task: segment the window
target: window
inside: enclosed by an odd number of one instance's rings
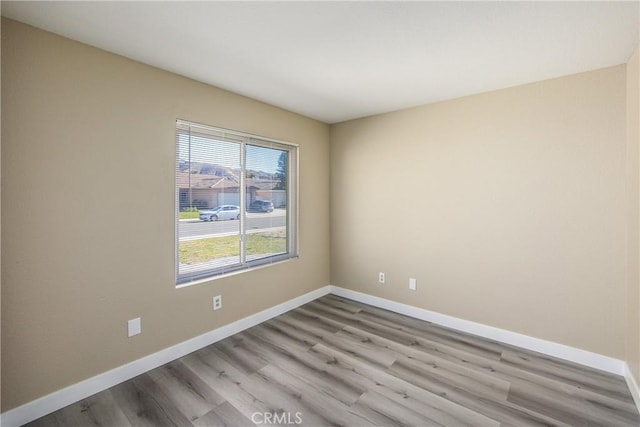
[[[296,230],[297,226],[297,145],[237,132],[178,120],[176,126],[176,279],[178,285],[288,259],[297,256]]]

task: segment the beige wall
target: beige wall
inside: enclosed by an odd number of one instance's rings
[[[329,283],[329,129],[328,125],[8,20],[2,22],[2,412],[79,381],[206,332]],[[175,119],[181,118],[298,143],[300,148],[300,258],[283,264],[181,289],[174,288],[174,221]],[[130,339],[126,337],[126,320],[142,316],[143,334]],[[213,313],[211,299],[216,293],[224,296],[224,309]]]
[[[627,282],[627,332],[626,336],[627,344],[626,360],[636,380],[640,385],[640,250],[640,233],[639,229],[640,219],[640,170],[639,163],[640,149],[640,110],[639,106],[640,88],[640,58],[639,47],[627,64],[627,97],[626,101],[627,117],[627,171],[628,229]]]
[[[622,359],[624,355],[626,218],[625,205],[625,65],[342,123],[331,127],[331,278],[332,284],[466,319]],[[418,291],[408,290],[409,277],[418,278]],[[377,284],[377,272],[387,272],[387,284]]]
[[[0,382],[2,377],[2,332],[1,328],[2,296],[2,270],[1,255],[0,257]],[[0,192],[0,255],[2,252],[2,231],[1,233],[2,225],[2,215],[1,190]],[[0,188],[2,188],[1,179],[2,175],[1,170],[2,158],[2,154],[1,131],[0,134]],[[0,130],[2,129],[1,122],[1,101],[0,104]],[[2,60],[0,54],[0,82],[1,80],[1,64]],[[0,35],[2,28],[2,19],[0,19]],[[0,85],[0,101],[1,99],[1,83]],[[1,411],[1,397],[0,395],[0,413]],[[1,36],[0,38],[0,53],[1,51]],[[1,8],[1,2],[0,4],[0,10]],[[0,394],[1,392],[1,386],[0,388]]]

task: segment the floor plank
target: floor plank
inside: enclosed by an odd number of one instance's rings
[[[186,367],[182,362],[178,360],[151,371],[147,374],[170,401],[187,419],[192,420],[197,419],[225,401],[223,398],[204,382],[201,378]]]
[[[175,406],[170,404],[168,398],[154,385],[146,373],[131,380],[116,386],[112,388],[112,393],[118,405],[129,421],[132,426],[148,426],[167,425],[185,427],[192,426],[190,420],[183,416]]]
[[[68,406],[58,411],[27,424],[32,427],[49,426],[119,426],[126,427],[132,425],[114,399],[110,390],[106,390],[81,401],[76,404]]]
[[[451,419],[447,424],[481,425],[488,426],[496,426],[500,424],[484,416],[448,400],[442,397],[415,386],[409,382],[387,373],[368,363],[365,359],[346,354],[330,348],[322,344],[318,344],[313,348],[318,352],[330,357],[349,367],[356,372],[373,380],[377,384],[381,384],[404,396],[410,396],[449,415]]]
[[[194,426],[199,427],[247,427],[256,425],[252,421],[239,412],[233,405],[225,401],[193,422]]]

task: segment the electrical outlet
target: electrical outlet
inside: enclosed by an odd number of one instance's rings
[[[417,288],[417,280],[414,278],[410,278],[409,281],[409,289],[415,291]]]
[[[213,310],[217,310],[222,308],[222,296],[220,295],[218,295],[213,297]]]
[[[132,337],[133,336],[141,333],[141,318],[136,318],[128,321],[128,337]]]
[[[379,272],[379,283],[385,283],[385,273],[383,272]]]

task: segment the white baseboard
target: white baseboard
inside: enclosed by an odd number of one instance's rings
[[[360,302],[454,329],[493,340],[527,349],[618,375],[624,376],[626,372],[626,363],[621,360],[580,349],[549,341],[470,321],[461,319],[405,304],[351,290],[331,285],[331,293]]]
[[[0,426],[5,427],[17,427],[55,411],[155,368],[249,328],[286,312],[329,293],[332,287],[326,286],[313,291],[201,335],[155,353],[80,382],[8,411],[0,415]]]
[[[625,363],[625,379],[639,412],[640,412],[640,387],[638,383],[632,374],[629,366]]]

